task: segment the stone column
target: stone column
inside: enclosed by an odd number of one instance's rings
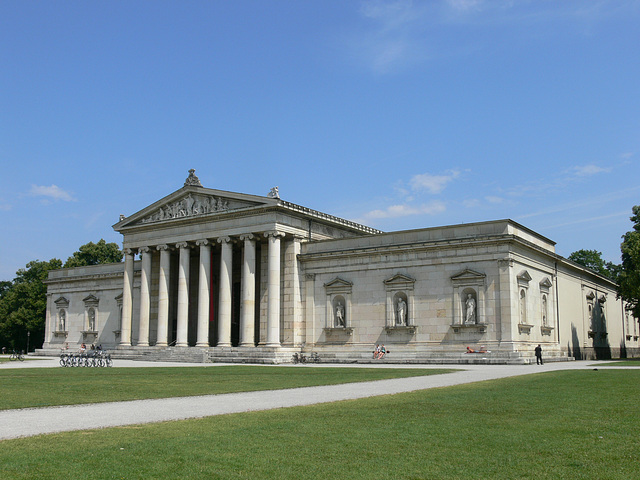
[[[188,318],[189,296],[188,290],[189,278],[190,252],[187,242],[181,242],[176,244],[176,248],[178,248],[180,253],[179,260],[178,283],[177,327],[176,342],[176,346],[188,346]]]
[[[129,249],[125,249],[124,275],[123,296],[123,304],[121,328],[121,333],[120,346],[131,346],[131,329],[132,321],[133,299],[134,260],[135,251]]]
[[[255,280],[256,254],[255,237],[251,234],[244,234],[239,237],[244,243],[241,288],[240,323],[240,346],[249,347],[254,347],[255,325]]]
[[[280,243],[280,239],[285,234],[277,231],[272,231],[263,233],[268,239],[268,267],[267,290],[267,341],[265,346],[270,347],[280,347],[280,272],[281,268]]]
[[[170,268],[170,250],[168,245],[159,245],[155,248],[160,251],[160,266],[159,283],[158,306],[157,346],[168,346],[168,327],[169,305],[169,290]]]
[[[216,239],[221,245],[221,256],[219,286],[218,330],[218,347],[227,347],[231,346],[231,313],[232,301],[231,297],[232,271],[232,245],[230,237],[223,237]]]
[[[151,266],[152,254],[150,251],[149,247],[143,247],[139,249],[142,259],[141,279],[140,302],[140,316],[138,338],[138,346],[149,346],[149,325],[150,303],[151,271]]]
[[[201,347],[209,347],[209,329],[210,279],[211,257],[211,246],[208,240],[204,239],[196,242],[200,249],[199,274],[198,305],[197,332],[197,341],[196,346]]]
[[[288,339],[295,345],[299,345],[304,343],[305,332],[303,330],[303,319],[301,285],[300,270],[298,260],[298,256],[301,250],[301,243],[303,237],[295,235],[292,237],[288,237],[284,244],[284,253],[283,257],[284,265],[283,271],[284,275],[283,290],[282,294],[283,298],[282,306],[283,326],[283,338]]]

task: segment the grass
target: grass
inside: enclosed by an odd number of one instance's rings
[[[593,364],[593,366],[625,366],[636,367],[640,366],[640,359],[637,358],[633,359],[620,359],[608,361],[601,361]]]
[[[20,408],[144,399],[202,395],[291,388],[320,385],[326,385],[437,374],[454,371],[450,369],[408,369],[296,367],[268,366],[237,366],[183,367],[119,368],[49,368],[0,370],[0,383],[2,390],[0,397],[0,410]]]
[[[543,373],[460,386],[328,404],[230,415],[150,425],[58,434],[2,442],[0,457],[4,479],[53,479],[89,476],[93,479],[348,479],[352,480],[391,477],[395,479],[639,479],[637,422],[639,413],[640,372],[608,369]]]

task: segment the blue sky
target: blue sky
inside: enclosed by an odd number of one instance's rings
[[[510,218],[557,242],[557,253],[566,256],[578,249],[599,249],[607,260],[619,262],[620,237],[631,228],[631,207],[640,203],[640,2],[616,0],[510,1],[456,0],[412,1],[70,1],[58,2],[7,0],[0,2],[0,203],[0,280],[9,280],[31,260],[66,259],[82,244],[102,238],[121,243],[111,225],[181,187],[191,167],[206,187],[265,196],[276,184],[285,200],[389,231]]]

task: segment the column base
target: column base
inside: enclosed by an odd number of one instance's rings
[[[219,343],[215,346],[218,347],[232,347],[232,344],[230,342],[226,342],[224,343]]]
[[[194,346],[199,347],[206,348],[210,347],[209,343],[196,343],[196,345]]]

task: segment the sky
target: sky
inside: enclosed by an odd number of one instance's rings
[[[120,244],[123,238],[112,229],[121,214],[128,216],[182,187],[192,167],[205,187],[264,196],[276,185],[284,200],[386,231],[404,230],[509,218],[556,242],[556,253],[565,256],[580,249],[601,251],[605,260],[619,263],[621,235],[632,229],[631,208],[640,203],[640,2],[619,0],[430,0],[344,0],[72,1],[2,0],[0,12],[0,280],[10,280],[32,260],[66,259],[83,244],[102,239]]]

